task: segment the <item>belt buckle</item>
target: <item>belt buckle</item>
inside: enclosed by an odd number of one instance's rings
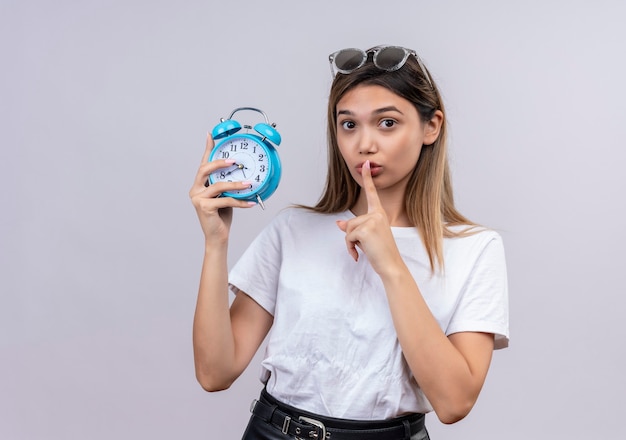
[[[250,409],[250,413],[254,413],[254,411],[258,402],[258,400],[257,399],[253,399],[250,406],[249,411]]]
[[[325,440],[327,435],[325,425],[321,422],[317,420],[304,416],[300,416],[299,421],[308,423],[313,425],[321,429],[322,437],[319,439],[317,433],[310,432],[309,437],[313,439],[322,440]],[[305,439],[298,437],[295,438],[298,440],[308,440],[310,439]]]

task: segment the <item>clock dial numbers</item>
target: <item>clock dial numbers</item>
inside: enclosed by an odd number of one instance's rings
[[[246,137],[233,137],[219,146],[212,157],[215,159],[228,159],[236,161],[231,166],[217,170],[217,171],[210,175],[213,182],[225,181],[228,182],[247,181],[251,182],[251,187],[243,190],[229,191],[231,193],[240,195],[244,195],[256,192],[266,181],[269,176],[270,168],[270,164],[269,157],[265,148],[254,141]]]

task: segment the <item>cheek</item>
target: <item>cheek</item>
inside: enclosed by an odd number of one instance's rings
[[[389,141],[387,146],[388,150],[394,151],[396,157],[405,159],[406,160],[413,158],[418,159],[422,145],[421,140],[418,136],[411,134],[405,134]]]
[[[342,163],[349,171],[352,175],[352,168],[350,161],[349,155],[346,155],[347,151],[338,140],[338,149],[336,150],[338,163]]]
[[[421,152],[421,145],[417,144],[419,145],[412,145],[410,148],[409,152],[409,156],[407,159],[408,162],[412,164],[411,168],[412,168],[416,166],[420,156]]]
[[[422,147],[418,139],[411,137],[403,140],[404,142],[397,144],[393,160],[398,164],[401,169],[403,174],[411,170],[416,166],[420,156]]]
[[[348,137],[344,136],[339,136],[338,134],[337,139],[338,151],[340,155],[344,160],[348,159],[352,150],[352,146]]]

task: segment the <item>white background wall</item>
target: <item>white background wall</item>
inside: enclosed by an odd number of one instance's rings
[[[470,218],[499,230],[506,242],[511,298],[511,348],[496,353],[485,388],[472,414],[455,426],[445,426],[428,416],[433,439],[620,439],[626,390],[623,334],[625,239],[624,226],[626,79],[624,52],[626,7],[622,1],[371,1],[161,1],[155,0],[67,1],[0,0],[0,438],[9,440],[54,439],[237,439],[247,423],[249,402],[260,391],[258,357],[230,391],[207,395],[194,380],[190,330],[204,242],[187,194],[201,156],[206,132],[237,106],[257,106],[266,111],[283,136],[284,180],[265,211],[255,209],[237,213],[229,259],[234,262],[249,242],[279,209],[291,203],[314,203],[322,190],[325,157],[325,105],[331,79],[326,56],[337,48],[392,43],[417,49],[442,88],[451,126],[451,158],[458,206]]]

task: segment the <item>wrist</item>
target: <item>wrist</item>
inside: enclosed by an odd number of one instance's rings
[[[404,261],[400,260],[399,262],[395,263],[391,263],[387,265],[378,272],[379,275],[384,284],[398,282],[407,278],[413,279],[412,275],[409,270]]]
[[[209,238],[205,238],[205,253],[213,253],[217,251],[219,252],[221,251],[225,252],[228,247],[228,237],[222,238],[218,238],[213,237]]]

